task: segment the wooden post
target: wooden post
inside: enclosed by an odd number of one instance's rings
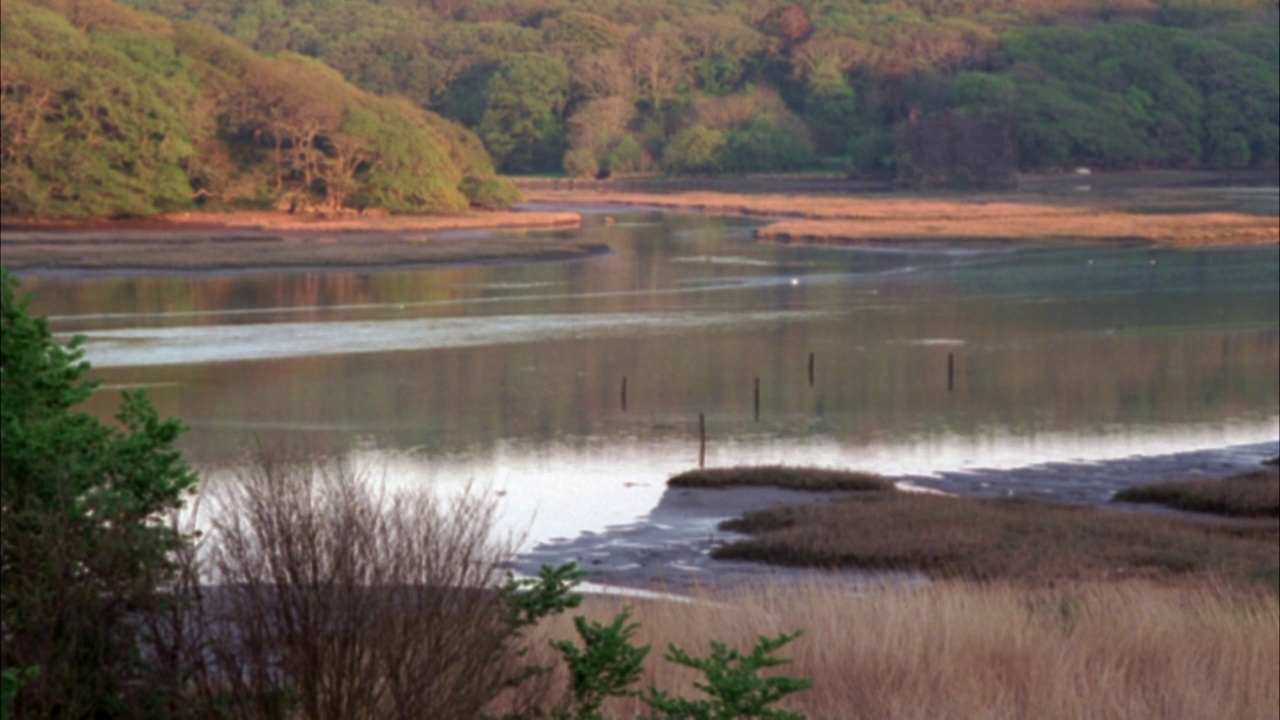
[[[757,423],[760,419],[760,380],[757,376],[754,381],[754,418]]]
[[[948,353],[947,376],[947,386],[950,393],[954,388],[954,353]]]
[[[621,385],[621,406],[623,413],[627,412],[627,377],[623,375]]]
[[[813,387],[815,382],[815,353],[811,352],[809,355],[808,366],[808,378],[810,387]]]
[[[705,466],[706,442],[705,414],[699,412],[699,431],[700,437],[699,460],[699,469],[703,469]]]

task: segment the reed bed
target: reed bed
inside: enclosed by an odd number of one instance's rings
[[[1233,516],[1261,516],[1280,517],[1280,468],[1272,467],[1224,478],[1200,478],[1168,481],[1126,489],[1114,495],[1116,501],[1159,504],[1176,509]]]
[[[680,208],[712,213],[787,218],[757,230],[758,239],[776,242],[862,243],[916,240],[939,241],[966,240],[1025,241],[1084,240],[1093,241],[1130,241],[1182,246],[1265,244],[1280,241],[1276,217],[1219,212],[1166,214],[1129,212],[1115,209],[1027,202],[909,198],[865,198],[776,195],[746,195],[710,192],[655,194],[614,192],[537,190],[527,193],[532,200],[551,202],[588,202]]]
[[[894,587],[868,592],[830,584],[774,585],[721,593],[704,592],[692,603],[590,596],[582,612],[602,623],[629,605],[641,627],[636,642],[653,646],[642,683],[692,697],[700,694],[690,683],[700,678],[660,657],[671,642],[695,654],[706,654],[711,639],[748,651],[758,637],[801,629],[805,634],[776,654],[795,660],[779,672],[813,680],[813,688],[785,699],[781,705],[816,719],[935,720],[949,718],[1179,718],[1183,720],[1274,718],[1280,703],[1280,603],[1272,592],[1206,581],[1173,586],[1133,581],[1112,583],[1075,582],[1035,588],[1017,585],[944,582],[917,588]],[[646,709],[631,698],[605,707],[606,718],[633,718]],[[542,627],[544,639],[575,637],[567,617]],[[545,642],[533,644],[550,659]]]
[[[933,577],[1049,583],[1072,579],[1163,578],[1210,574],[1241,579],[1260,579],[1280,566],[1280,526],[1270,520],[1242,523],[1204,523],[1184,518],[1019,499],[992,500],[895,492],[858,493],[826,504],[784,507],[756,512],[722,524],[723,528],[753,535],[714,550],[715,557],[798,566],[927,572]]]

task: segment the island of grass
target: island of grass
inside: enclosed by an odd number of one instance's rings
[[[1058,504],[1026,499],[981,499],[899,491],[884,481],[870,484],[830,502],[768,509],[723,522],[720,529],[751,536],[716,547],[712,557],[727,560],[746,560],[787,566],[924,573],[934,579],[1009,581],[1035,585],[1065,581],[1139,578],[1159,581],[1208,577],[1264,581],[1280,590],[1280,524],[1264,521],[1205,523],[1192,518],[1130,512],[1100,507]],[[762,486],[813,489],[808,475],[830,472],[790,468],[737,468],[715,471],[701,487]],[[671,482],[688,488],[690,479]]]
[[[770,487],[818,492],[833,491],[882,491],[894,489],[892,483],[878,475],[853,471],[830,469],[774,465],[744,467],[701,469],[684,472],[669,479],[668,484],[672,487],[699,488]]]
[[[1173,509],[1238,517],[1280,517],[1280,469],[1272,459],[1266,463],[1268,467],[1223,478],[1199,478],[1167,481],[1125,489],[1117,493],[1113,499],[1118,502],[1147,503],[1159,504]]]

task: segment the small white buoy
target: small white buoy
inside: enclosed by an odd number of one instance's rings
[[[1157,264],[1157,260],[1155,259],[1151,259],[1149,262],[1150,265],[1155,265]]]
[[[1093,259],[1089,259],[1087,262],[1087,264],[1091,266],[1094,265],[1094,261]]]
[[[795,286],[800,284],[798,278],[794,278],[791,278],[791,285]]]

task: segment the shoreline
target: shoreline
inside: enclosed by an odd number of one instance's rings
[[[524,262],[575,259],[607,252],[610,248],[605,244],[551,237],[548,232],[532,237],[527,232],[579,227],[581,215],[565,211],[507,211],[456,216],[372,216],[323,219],[300,217],[278,212],[182,213],[157,218],[82,222],[9,220],[0,225],[0,260],[6,269],[18,272],[68,272],[91,271],[144,272],[192,272],[334,268],[373,268],[512,261]],[[455,234],[507,231],[482,243]]]
[[[764,487],[689,488],[668,486],[657,506],[631,523],[609,527],[601,532],[584,532],[573,538],[553,538],[521,551],[513,561],[515,571],[534,575],[541,564],[557,565],[571,560],[590,573],[588,581],[603,588],[685,593],[702,588],[728,589],[777,581],[792,582],[813,579],[861,588],[900,584],[914,585],[928,581],[922,572],[891,572],[785,566],[753,561],[712,559],[711,553],[716,547],[748,536],[720,529],[719,523],[751,511],[821,502],[848,496],[851,492],[794,490]],[[1116,512],[1182,516],[1206,522],[1275,522],[1227,519],[1159,507],[1110,502],[1114,491],[1174,477],[1216,477],[1259,467],[1259,463],[1280,451],[1277,440],[1193,451],[1124,457],[1092,462],[1050,462],[1003,470],[963,470],[924,475],[885,476],[901,490],[931,492],[971,498],[1024,497],[1053,503],[1096,506]]]
[[[691,191],[663,194],[591,189],[525,189],[529,201],[538,203],[637,206],[762,218],[772,221],[754,232],[757,240],[782,244],[892,244],[910,242],[992,242],[1028,244],[1054,242],[1145,243],[1168,247],[1250,246],[1280,243],[1280,216],[1224,212],[1139,212],[1111,206],[1105,202],[1054,202],[1044,196],[986,195],[969,198],[908,196],[866,197],[729,193],[709,191]]]

